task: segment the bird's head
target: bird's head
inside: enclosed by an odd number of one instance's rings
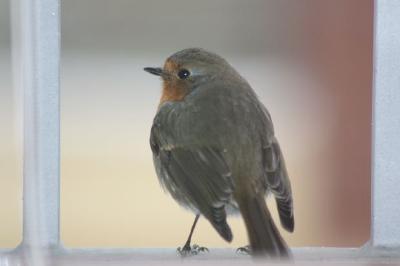
[[[161,98],[160,104],[166,101],[181,101],[190,93],[203,84],[221,76],[224,73],[231,69],[230,65],[221,57],[215,54],[199,48],[190,48],[178,52],[167,58],[163,67],[147,67],[143,69],[150,73],[161,77],[163,81],[163,92]]]

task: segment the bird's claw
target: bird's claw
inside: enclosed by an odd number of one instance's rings
[[[237,248],[236,253],[237,253],[245,255],[250,255],[251,253],[251,248],[248,244],[247,246]]]
[[[186,245],[181,248],[182,247],[178,247],[177,250],[177,252],[183,257],[197,255],[202,252],[209,252],[208,248],[204,247],[200,247],[199,245],[195,244],[191,247],[190,245]]]

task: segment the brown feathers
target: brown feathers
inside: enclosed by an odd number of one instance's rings
[[[176,78],[176,74],[179,70],[179,65],[175,63],[175,62],[171,60],[167,60],[164,66],[164,71],[169,77],[167,76],[164,78],[163,83],[163,89],[160,101],[159,106],[168,101],[181,101],[187,95],[188,91],[187,87],[184,82]]]
[[[160,101],[160,105],[163,103],[167,101],[180,101],[185,97],[187,93],[187,89],[182,85],[184,84],[179,84],[179,82],[174,81],[164,80],[163,85],[163,89]]]

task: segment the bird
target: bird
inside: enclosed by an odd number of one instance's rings
[[[289,232],[294,232],[294,218],[292,190],[281,149],[276,137],[270,114],[249,84],[223,57],[201,48],[187,48],[173,54],[166,59],[163,67],[145,67],[144,70],[162,78],[162,93],[150,132],[150,142],[155,170],[161,185],[180,205],[194,212],[195,218],[188,239],[181,250],[190,253],[191,248],[190,244],[193,231],[200,216],[205,218],[225,241],[232,242],[233,234],[227,220],[227,216],[239,212],[245,223],[249,244],[249,254],[255,257],[268,257],[278,259],[291,258],[291,253],[285,241],[280,234],[272,218],[266,203],[266,196],[271,194],[275,198],[281,226]]]

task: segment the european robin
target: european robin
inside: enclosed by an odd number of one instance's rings
[[[288,232],[293,232],[294,226],[293,204],[291,187],[280,147],[275,136],[270,114],[245,79],[224,59],[216,54],[197,48],[181,50],[169,57],[162,68],[145,68],[144,70],[162,78],[163,84],[162,96],[152,125],[150,141],[156,173],[162,185],[178,203],[192,210],[196,215],[189,238],[181,251],[190,253],[193,248],[190,243],[193,230],[200,215],[204,216],[211,224],[223,239],[231,243],[233,236],[227,221],[227,214],[239,211],[244,220],[250,244],[250,253],[255,256],[267,256],[277,258],[287,257],[290,253],[286,244],[274,223],[266,204],[265,197],[269,192],[275,196],[281,224]]]

